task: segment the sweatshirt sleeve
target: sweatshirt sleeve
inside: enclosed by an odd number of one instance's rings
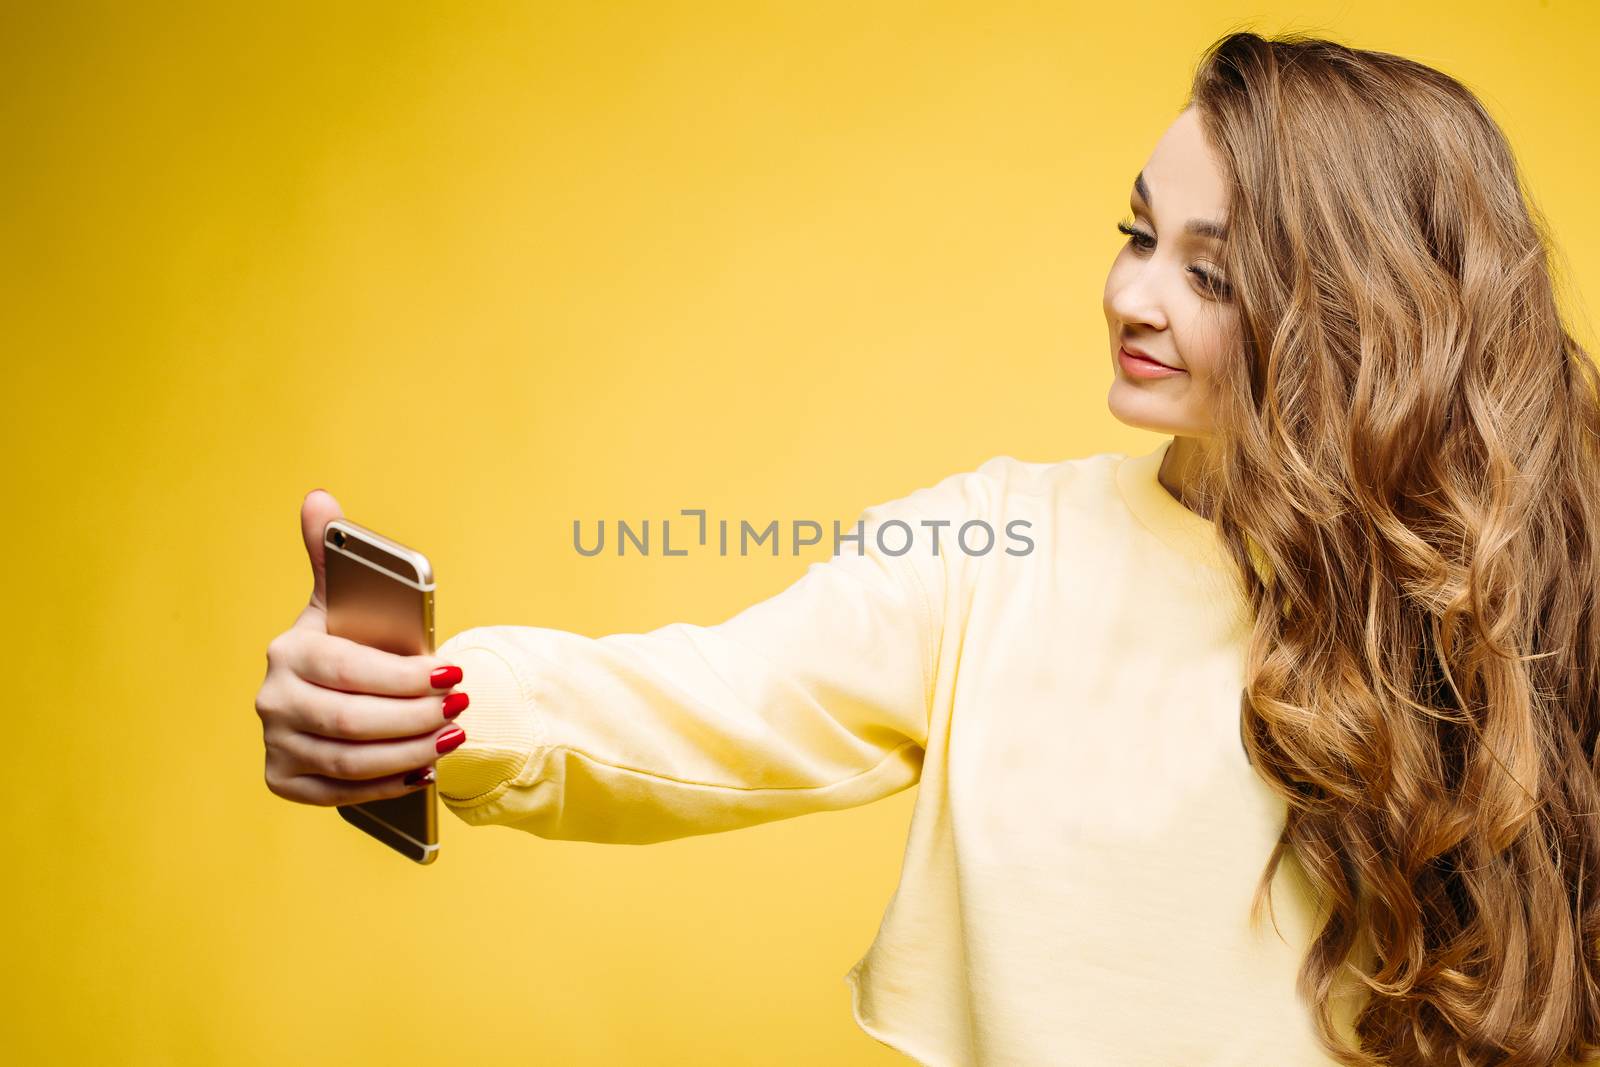
[[[956,533],[982,500],[981,472],[955,474],[900,499],[867,508],[841,535],[830,560],[813,563],[793,585],[713,626],[674,622],[648,632],[589,637],[553,628],[506,625],[471,628],[449,638],[437,652],[462,668],[470,705],[459,718],[468,741],[437,761],[438,790],[445,804],[468,824],[502,824],[550,839],[643,844],[868,803],[915,784],[921,772],[946,606],[960,571]]]

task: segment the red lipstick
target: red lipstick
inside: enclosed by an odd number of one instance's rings
[[[1132,377],[1144,379],[1166,378],[1187,373],[1182,370],[1167,366],[1143,354],[1131,350],[1124,345],[1119,347],[1118,362],[1125,373]]]

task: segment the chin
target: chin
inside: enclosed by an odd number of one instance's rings
[[[1193,432],[1186,428],[1187,421],[1162,410],[1166,405],[1152,401],[1148,396],[1127,396],[1132,388],[1119,379],[1112,384],[1107,397],[1107,405],[1111,415],[1124,425],[1165,435],[1186,435]]]

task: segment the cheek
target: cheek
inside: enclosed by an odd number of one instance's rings
[[[1221,310],[1218,305],[1207,303],[1189,318],[1181,340],[1180,353],[1192,375],[1198,378],[1212,377],[1227,360],[1237,341],[1236,316],[1231,310]]]

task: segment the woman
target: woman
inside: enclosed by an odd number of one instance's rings
[[[540,627],[481,627],[451,637],[434,656],[399,658],[330,638],[323,628],[319,533],[338,505],[314,491],[301,516],[317,582],[307,611],[273,643],[260,696],[269,787],[287,799],[324,805],[388,797],[418,787],[433,763],[444,800],[466,822],[511,824],[547,838],[643,843],[861,804],[921,782],[900,883],[873,946],[848,974],[856,1020],[870,1034],[924,1064],[1558,1064],[1600,1044],[1600,797],[1596,767],[1600,714],[1600,376],[1557,314],[1544,239],[1501,131],[1464,86],[1421,64],[1322,40],[1234,33],[1207,49],[1189,100],[1134,181],[1126,235],[1105,287],[1116,418],[1169,436],[1154,452],[1035,463],[1002,456],[862,514],[864,532],[783,592],[721,623],[592,638]]]

